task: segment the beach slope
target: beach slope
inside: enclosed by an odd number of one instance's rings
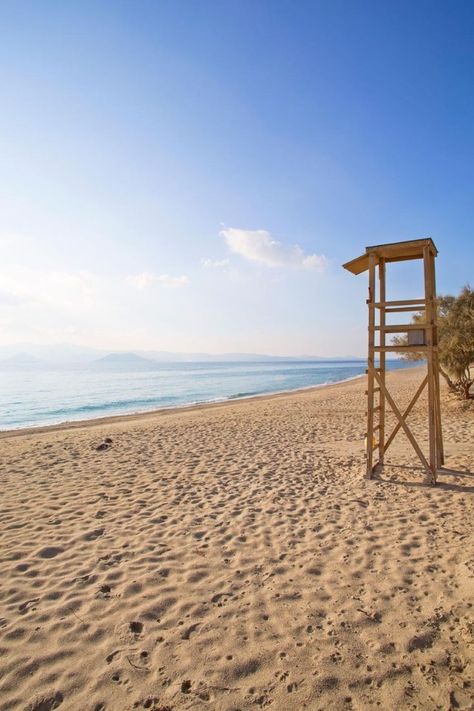
[[[403,433],[396,437],[380,480],[364,481],[365,383],[360,380],[299,393],[5,436],[0,439],[0,709],[38,711],[93,711],[210,709],[220,711],[327,709],[471,709],[474,700],[473,629],[474,411],[442,393],[447,470],[435,488],[426,487],[415,456]],[[423,377],[420,369],[389,373],[388,383],[402,409]],[[417,437],[426,442],[424,399],[409,418]]]

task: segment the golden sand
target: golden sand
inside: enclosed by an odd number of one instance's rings
[[[423,474],[404,435],[399,434],[389,452],[389,462],[380,480],[364,481],[365,383],[361,380],[289,395],[5,436],[0,439],[1,488],[0,532],[0,708],[34,711],[213,710],[219,711],[327,709],[441,709],[474,708],[473,613],[474,412],[442,395],[447,468],[434,489],[422,485]],[[423,373],[418,369],[389,374],[389,385],[401,406],[408,403]],[[422,401],[409,419],[422,442],[426,422]],[[110,447],[96,451],[105,436],[113,439]]]

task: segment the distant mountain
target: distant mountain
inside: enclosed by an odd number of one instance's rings
[[[326,357],[306,355],[300,356],[281,356],[250,353],[234,353],[214,354],[198,352],[196,353],[181,353],[162,351],[137,351],[142,357],[147,357],[160,362],[248,362],[285,361],[319,361],[323,362],[334,361],[355,361],[366,360],[363,358],[351,356],[339,357]]]
[[[219,362],[240,361],[244,362],[267,361],[290,360],[284,356],[272,356],[261,354],[231,353],[219,354],[201,353],[203,352],[186,353],[163,351],[137,351],[141,356],[161,362]]]
[[[87,366],[112,368],[119,367],[150,369],[157,367],[157,363],[184,362],[276,362],[308,361],[319,362],[356,361],[363,361],[366,359],[354,356],[327,357],[310,355],[290,356],[232,352],[221,354],[216,354],[200,352],[192,352],[188,353],[154,350],[138,350],[134,352],[115,352],[111,353],[106,350],[83,346],[78,346],[67,344],[56,344],[48,345],[40,344],[23,343],[7,346],[0,346],[0,361],[11,361],[4,367],[23,369],[27,364],[29,358],[29,367],[40,367],[40,361],[43,367],[80,368]]]
[[[12,345],[0,346],[0,359],[22,356],[27,356],[45,361],[51,365],[77,365],[84,364],[107,354],[108,351],[84,346],[78,346],[67,344],[53,344],[49,345],[29,343],[21,343]]]
[[[50,365],[47,361],[37,358],[27,353],[19,353],[17,354],[0,360],[0,370],[35,370],[48,368]]]
[[[151,370],[156,369],[159,367],[157,362],[148,358],[145,358],[135,353],[125,353],[120,352],[116,353],[112,353],[95,360],[88,366],[95,369],[114,370]]]

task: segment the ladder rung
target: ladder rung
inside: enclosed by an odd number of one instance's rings
[[[381,406],[380,405],[375,407],[374,407],[372,411],[374,413],[379,412],[381,410]],[[368,414],[368,412],[366,412],[366,417]]]
[[[379,392],[380,392],[380,387],[376,387],[373,389],[373,393],[375,394]],[[365,395],[368,395],[368,390],[366,390],[365,393]]]
[[[394,345],[388,346],[374,346],[374,350],[380,352],[407,352],[419,351],[421,352],[426,351],[431,347],[427,345],[415,345],[411,346],[405,345],[398,346]],[[432,346],[433,350],[437,350],[437,346]]]
[[[411,306],[409,305],[421,306],[426,304],[426,300],[422,298],[423,299],[418,299],[398,300],[392,301],[374,302],[374,306],[377,308],[383,308],[399,306]]]
[[[399,333],[411,331],[422,330],[429,327],[429,324],[425,323],[411,323],[409,324],[403,324],[391,325],[379,326],[381,325],[374,326],[374,331],[380,331],[386,333]]]

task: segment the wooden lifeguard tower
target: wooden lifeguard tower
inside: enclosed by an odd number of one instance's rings
[[[440,406],[439,368],[437,342],[437,318],[435,272],[435,260],[437,250],[432,240],[428,238],[366,247],[364,254],[344,264],[344,268],[356,275],[368,270],[369,274],[368,313],[368,385],[367,434],[366,439],[367,477],[371,478],[375,470],[383,467],[386,452],[399,430],[403,429],[426,471],[425,483],[435,484],[437,472],[444,462]],[[419,351],[426,357],[427,373],[404,412],[400,411],[386,387],[386,352]],[[424,277],[424,298],[386,301],[386,263],[423,259]],[[428,388],[428,410],[429,454],[427,459],[407,424],[407,418],[427,384]],[[424,311],[424,321],[417,323],[387,324],[389,314]],[[390,406],[397,420],[397,424],[387,439],[385,429],[385,420],[386,402]],[[402,346],[386,344],[387,334],[407,333],[407,345]],[[378,271],[378,299],[376,295],[376,271]],[[378,450],[378,461],[374,462],[374,450]],[[379,355],[377,368],[375,361],[375,354]],[[373,422],[377,413],[378,423]],[[374,401],[378,394],[378,404]]]

